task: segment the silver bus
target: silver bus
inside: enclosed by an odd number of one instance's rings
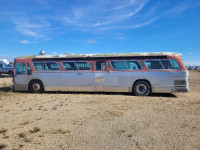
[[[131,53],[129,54],[102,54],[86,55],[54,56],[37,56],[30,58],[15,58],[14,62],[15,70],[14,68],[13,87],[14,91],[28,91],[34,93],[41,93],[45,91],[68,91],[91,92],[129,92],[139,96],[146,96],[152,93],[164,93],[189,92],[189,75],[187,70],[181,59],[181,55],[177,53],[157,54],[137,54]]]

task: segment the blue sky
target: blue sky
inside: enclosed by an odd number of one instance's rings
[[[178,52],[183,54],[182,58],[185,64],[195,64],[200,65],[200,0],[0,0],[0,58],[6,58],[10,60],[17,56],[30,55],[34,55],[38,54],[40,50],[45,50],[47,54],[60,54],[69,52],[77,54],[98,53],[116,53],[139,52],[158,52],[165,51]]]

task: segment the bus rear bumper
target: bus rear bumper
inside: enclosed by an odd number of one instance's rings
[[[12,89],[14,92],[17,91],[28,91],[28,87],[26,85],[22,84],[13,84]]]
[[[173,87],[172,89],[172,93],[182,93],[189,92],[189,88],[187,87]]]

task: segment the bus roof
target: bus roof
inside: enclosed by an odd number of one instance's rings
[[[37,55],[23,56],[15,57],[18,58],[81,58],[79,57],[83,58],[87,58],[90,57],[95,58],[102,57],[106,58],[104,57],[123,57],[140,56],[161,56],[172,55],[180,57],[182,56],[182,54],[173,52],[143,52],[141,53],[110,53],[94,54],[79,54],[67,53],[56,55]]]

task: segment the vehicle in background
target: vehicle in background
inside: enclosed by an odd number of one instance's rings
[[[194,70],[196,68],[194,66],[190,66],[189,65],[188,70]]]
[[[187,65],[186,68],[189,70],[200,70],[200,66],[196,66],[196,65],[191,66]]]
[[[68,54],[65,56],[51,56],[41,55],[39,56],[15,58],[14,62],[15,70],[15,74],[13,80],[13,89],[17,91],[28,91],[38,93],[46,91],[69,91],[92,92],[131,92],[136,95],[142,96],[146,96],[152,93],[164,93],[189,92],[189,74],[181,59],[181,54],[177,53],[167,53],[138,53],[102,54],[96,54],[80,55]]]
[[[8,74],[11,78],[14,74],[14,67],[10,64],[9,63],[6,59],[1,59],[0,62],[0,75],[3,74]]]
[[[200,66],[195,66],[194,69],[196,70],[200,70]]]

